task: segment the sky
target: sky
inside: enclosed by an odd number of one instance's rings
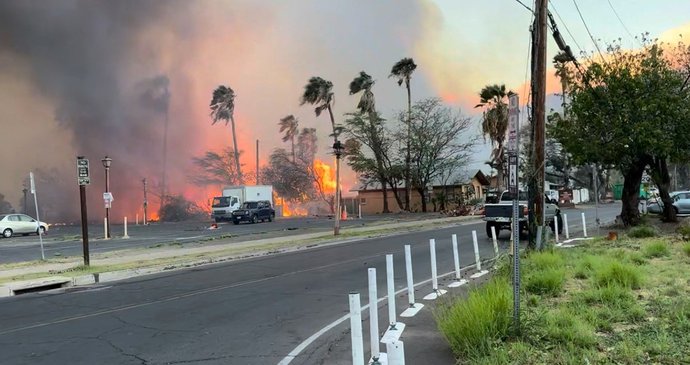
[[[191,157],[230,146],[230,128],[221,123],[211,126],[208,106],[212,90],[220,84],[231,86],[237,94],[235,112],[240,148],[245,152],[244,163],[253,170],[255,140],[261,140],[260,160],[264,162],[272,149],[284,146],[276,123],[290,113],[298,117],[301,127],[316,127],[320,143],[319,158],[333,164],[328,148],[330,123],[325,116],[316,117],[311,107],[298,105],[301,93],[310,76],[320,76],[334,83],[336,119],[355,109],[358,97],[348,95],[348,83],[363,69],[377,81],[374,87],[378,110],[389,120],[406,105],[405,90],[388,77],[392,64],[404,57],[412,57],[418,66],[412,81],[412,101],[437,96],[474,119],[474,133],[479,134],[478,91],[487,84],[502,83],[526,100],[530,13],[515,0],[364,0],[338,1],[300,0],[285,1],[233,0],[110,1],[57,0],[47,3],[36,0],[7,0],[0,2],[0,126],[5,137],[0,146],[0,191],[13,206],[20,207],[22,182],[31,170],[40,170],[53,177],[38,188],[64,208],[64,214],[74,214],[78,208],[75,157],[82,154],[91,160],[93,183],[89,190],[89,202],[98,208],[104,178],[100,160],[105,154],[113,158],[112,177],[115,216],[131,215],[140,207],[141,179],[146,178],[154,188],[160,181],[165,110],[169,119],[168,188],[196,201],[216,192],[217,188],[190,185]],[[690,1],[685,0],[647,1],[635,0],[577,0],[583,17],[600,46],[619,38],[625,48],[639,45],[627,32],[672,40],[681,32],[690,38]],[[550,6],[565,40],[578,55],[581,49],[588,54],[596,50],[571,0],[552,0]],[[144,99],[142,95],[158,80],[167,79],[170,101]],[[486,167],[490,146],[479,145],[467,172]],[[356,175],[346,170],[342,179],[346,190],[356,184]],[[553,40],[548,41],[548,60],[557,52]],[[559,88],[551,76],[546,89],[553,93]]]

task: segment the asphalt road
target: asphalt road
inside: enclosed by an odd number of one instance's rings
[[[192,244],[207,238],[222,236],[231,241],[240,241],[263,238],[318,232],[327,232],[333,229],[334,220],[325,217],[297,217],[293,218],[279,218],[273,222],[235,225],[223,222],[218,225],[219,229],[209,229],[211,222],[154,223],[147,226],[128,225],[129,239],[123,239],[124,227],[120,225],[111,225],[112,239],[104,240],[104,230],[102,225],[98,226],[94,225],[89,226],[90,253],[97,253],[144,247],[152,247],[162,243]],[[45,258],[57,257],[82,256],[81,226],[71,226],[53,226],[43,238]],[[0,237],[0,264],[36,260],[41,258],[39,237],[35,235],[28,236],[16,236],[8,239]],[[383,221],[403,221],[438,218],[440,214],[400,214],[378,215],[341,221],[341,227],[353,227]],[[205,244],[207,245],[219,244],[216,240]]]
[[[402,289],[405,281],[403,245],[412,244],[415,279],[418,283],[430,277],[428,239],[436,238],[439,273],[449,272],[452,267],[450,238],[453,233],[458,235],[462,266],[470,264],[472,253],[471,230],[477,230],[482,258],[493,257],[491,243],[483,234],[483,222],[467,222],[457,226],[360,241],[295,252],[177,271],[118,282],[107,286],[92,286],[21,295],[0,300],[0,364],[13,364],[277,364],[300,343],[330,323],[347,314],[349,291],[362,292],[362,304],[367,303],[367,268],[374,267],[378,270],[379,297],[385,294],[385,254],[394,253],[396,289]],[[343,352],[331,351],[334,346],[349,346],[348,320],[314,340],[290,364],[345,364],[347,359],[331,357]],[[607,206],[599,211],[603,220],[612,220],[618,212],[619,207]],[[418,288],[419,299],[430,291],[429,284]],[[386,307],[381,307],[379,314],[382,330],[386,317]],[[588,219],[593,222],[594,210],[587,210]],[[399,296],[399,308],[406,299]],[[571,224],[571,234],[579,229]]]

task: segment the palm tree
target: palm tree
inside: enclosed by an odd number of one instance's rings
[[[505,157],[504,154],[504,145],[508,124],[508,106],[505,100],[509,94],[506,91],[505,85],[499,85],[495,84],[486,86],[479,92],[480,102],[474,108],[484,108],[482,119],[482,131],[485,138],[488,136],[494,146],[489,163],[491,167],[497,169],[497,187],[500,192],[502,186],[504,173],[503,169]]]
[[[342,128],[336,126],[332,110],[332,105],[334,98],[334,94],[332,90],[333,83],[320,77],[311,77],[305,86],[303,94],[300,101],[300,105],[309,104],[315,106],[315,113],[317,117],[325,110],[328,111],[332,127],[334,142],[333,148],[342,146],[338,140],[338,136]],[[334,235],[339,235],[340,201],[340,186],[339,182],[340,168],[340,155],[338,151],[336,154],[336,174],[335,215]]]
[[[361,71],[359,75],[353,79],[349,86],[350,90],[350,96],[362,92],[357,108],[363,113],[368,114],[372,144],[372,148],[377,165],[378,173],[383,195],[383,213],[390,213],[388,204],[387,195],[386,177],[384,173],[383,158],[380,150],[381,144],[379,140],[378,129],[379,119],[375,107],[375,100],[374,95],[371,89],[375,81],[365,72]]]
[[[291,141],[291,144],[292,159],[293,165],[296,161],[295,148],[295,138],[298,133],[298,126],[299,122],[292,114],[280,119],[279,123],[280,127],[280,133],[286,132],[282,138],[283,142]]]
[[[213,119],[212,126],[220,120],[224,120],[226,125],[230,122],[232,131],[232,135],[234,152],[235,167],[238,175],[238,180],[242,185],[244,182],[240,165],[234,118],[234,100],[236,95],[230,87],[221,85],[213,91],[211,104],[210,102],[211,115]]]
[[[397,77],[399,87],[404,82],[407,90],[408,104],[407,136],[407,147],[406,145],[407,152],[406,156],[405,177],[406,193],[405,210],[410,211],[411,188],[410,183],[410,169],[411,157],[410,153],[411,127],[411,97],[410,82],[412,73],[414,72],[417,66],[414,62],[412,58],[403,58],[392,66],[390,77]]]

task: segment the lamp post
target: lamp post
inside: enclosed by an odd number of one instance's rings
[[[105,169],[105,192],[108,193],[110,192],[109,187],[109,171],[112,161],[107,155],[101,160]],[[109,215],[110,207],[110,202],[106,202],[106,208],[107,236],[104,238],[111,238],[110,221]]]
[[[340,183],[339,179],[340,171],[340,158],[343,152],[344,147],[340,141],[336,139],[333,146],[334,153],[336,157],[336,181],[335,204],[335,216],[334,231],[334,235],[339,235],[340,225],[340,217],[341,211],[340,202],[341,198],[340,193]]]

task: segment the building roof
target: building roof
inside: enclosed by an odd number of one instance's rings
[[[490,185],[490,181],[482,171],[478,170],[476,174],[468,182],[459,184],[436,184],[432,185],[433,188],[452,187],[459,188],[466,185],[470,184],[471,180],[476,178],[479,183],[483,186],[487,186]],[[361,184],[358,186],[353,187],[350,191],[352,192],[367,191],[382,191],[381,185],[377,182],[369,184]],[[398,189],[405,189],[405,185],[402,183],[397,186]],[[387,190],[392,190],[389,186]]]

